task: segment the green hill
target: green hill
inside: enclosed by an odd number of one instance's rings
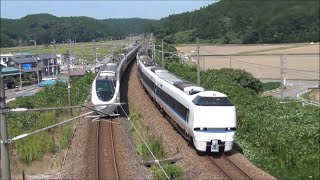
[[[114,37],[122,37],[126,35],[153,31],[156,21],[154,20],[136,18],[126,19],[112,19],[98,20],[87,17],[58,17],[48,14],[36,14],[26,16],[20,19],[5,19],[1,18],[1,47],[5,47],[16,46],[20,38],[23,40],[36,39],[39,44],[48,44],[55,38],[58,43],[67,42],[69,38],[75,39],[79,42],[83,42],[90,41],[94,39],[100,39]]]
[[[319,0],[270,0],[266,1],[262,0],[222,0],[215,3],[197,10],[167,17],[161,20],[162,28],[156,33],[160,36],[165,37],[169,40],[178,43],[192,42],[197,37],[208,42],[219,43],[277,43],[296,42],[319,41]]]
[[[171,15],[160,20],[141,19],[137,18],[125,19],[112,19],[98,20],[87,17],[58,17],[47,14],[43,14],[29,15],[20,19],[5,19],[1,18],[1,47],[17,46],[17,42],[21,37],[27,44],[28,39],[37,39],[38,44],[49,44],[54,37],[58,43],[65,42],[72,38],[82,42],[112,37],[119,37],[127,35],[148,32],[153,32],[162,39],[164,36],[167,42],[182,43],[194,42],[197,37],[206,42],[215,43],[279,43],[319,41],[319,0],[223,0],[201,8],[192,12],[187,12],[175,15]]]

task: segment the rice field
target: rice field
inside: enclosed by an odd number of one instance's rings
[[[286,65],[287,79],[319,80],[319,43],[312,44],[308,43],[299,43],[295,44],[282,44],[244,45],[228,45],[210,46],[206,45],[201,47],[200,51],[201,59],[200,58],[202,69],[211,69],[230,68],[244,69],[260,79],[280,79],[281,63],[281,55],[286,55]],[[192,54],[196,47],[195,45],[186,45],[182,46],[178,45],[177,49],[179,53],[189,56],[189,60],[194,58]]]

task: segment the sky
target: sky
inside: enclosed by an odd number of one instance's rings
[[[135,17],[151,19],[160,19],[171,14],[176,14],[188,11],[192,11],[201,7],[214,3],[217,0],[191,0],[187,1],[179,0],[170,1],[168,0],[160,1],[152,0],[136,1],[132,0],[126,1],[122,0],[118,1],[102,0],[98,1],[84,1],[86,0],[79,1],[73,0],[63,1],[51,0],[47,1],[43,0],[28,1],[8,0],[1,0],[1,18],[18,19],[27,15],[42,13],[48,13],[59,17],[66,16],[88,16],[96,19],[119,18],[131,18]]]

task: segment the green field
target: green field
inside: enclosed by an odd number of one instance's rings
[[[93,53],[94,43],[92,42],[87,42],[83,43],[79,43],[71,44],[57,44],[56,47],[56,54],[68,53],[68,50],[74,51],[77,56],[81,58],[82,58],[83,55],[83,58],[90,62],[94,59]],[[96,42],[96,48],[97,58],[102,57],[108,55],[112,53],[113,46],[115,47],[113,51],[118,51],[119,48],[124,46],[129,43],[129,40],[117,40],[113,41],[102,41]],[[34,54],[38,54],[53,53],[53,46],[51,45],[37,45],[37,47],[33,46],[23,46],[20,48],[19,46],[15,47],[5,48],[1,48],[1,54],[8,53],[19,53],[21,48],[22,53],[23,52],[30,52]]]

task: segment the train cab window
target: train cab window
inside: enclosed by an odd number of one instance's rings
[[[98,96],[100,100],[104,101],[108,101],[112,99],[115,89],[116,81],[112,80],[105,79],[103,80],[97,80],[96,83],[96,88],[97,96]]]
[[[198,96],[192,101],[195,105],[200,106],[233,106],[233,105],[229,100],[227,97],[204,97]]]

